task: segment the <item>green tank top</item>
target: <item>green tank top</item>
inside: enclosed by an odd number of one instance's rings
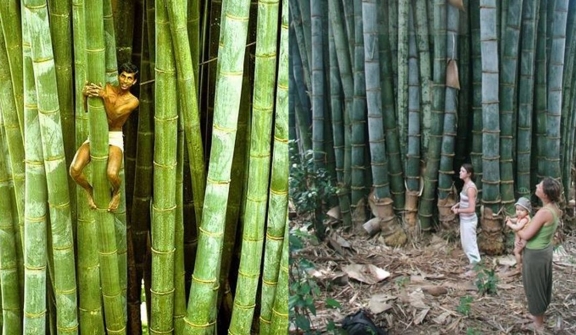
[[[549,246],[552,240],[554,234],[558,225],[558,219],[557,215],[555,211],[549,208],[547,208],[553,215],[553,223],[549,225],[543,225],[537,233],[528,241],[527,240],[526,248],[530,249],[537,250],[543,249]]]

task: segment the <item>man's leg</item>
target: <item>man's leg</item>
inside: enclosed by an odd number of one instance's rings
[[[80,147],[76,153],[70,166],[69,173],[73,180],[86,191],[88,200],[88,204],[90,208],[95,209],[96,207],[93,198],[93,189],[83,172],[83,170],[90,161],[90,143],[83,143]]]
[[[118,208],[120,201],[120,189],[121,181],[119,175],[120,170],[122,163],[122,157],[123,153],[121,149],[113,145],[109,145],[109,153],[107,173],[108,179],[112,186],[112,198],[109,204],[108,210],[111,211],[115,210]]]

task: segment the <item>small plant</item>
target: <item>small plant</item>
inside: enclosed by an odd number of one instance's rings
[[[337,192],[337,188],[332,184],[331,177],[327,170],[323,168],[317,168],[314,163],[314,156],[313,151],[309,150],[302,155],[299,154],[297,147],[296,142],[290,141],[290,160],[289,193],[293,203],[300,215],[312,215],[316,236],[322,240],[324,237],[324,226],[323,221],[328,201],[334,197]]]
[[[461,314],[465,316],[469,316],[470,312],[471,303],[473,300],[473,298],[471,296],[467,295],[465,296],[460,298],[460,303],[457,308],[457,311]]]
[[[309,275],[310,270],[314,269],[314,265],[311,261],[298,256],[298,250],[303,248],[306,240],[315,239],[315,236],[305,231],[292,229],[289,236],[290,244],[290,281],[289,290],[290,294],[289,301],[289,319],[292,326],[306,334],[320,334],[314,328],[311,321],[311,316],[316,315],[316,303],[322,291],[313,277]],[[325,302],[326,308],[341,308],[340,303],[335,299],[328,297]],[[339,334],[332,320],[327,320],[327,329],[335,334]]]
[[[497,294],[497,284],[499,280],[496,274],[494,269],[489,269],[483,268],[479,265],[477,265],[477,277],[475,283],[477,288],[480,295],[489,294]]]
[[[468,327],[466,333],[466,335],[481,335],[481,332],[476,330],[476,329]]]
[[[395,279],[395,283],[398,288],[405,288],[407,284],[410,280],[409,277],[401,276]]]

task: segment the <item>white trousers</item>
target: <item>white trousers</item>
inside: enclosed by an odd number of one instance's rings
[[[475,214],[471,217],[466,217],[464,218],[460,217],[460,235],[462,247],[464,252],[469,260],[470,264],[474,264],[480,262],[480,256],[477,243],[477,238],[476,229],[478,221],[477,215]]]

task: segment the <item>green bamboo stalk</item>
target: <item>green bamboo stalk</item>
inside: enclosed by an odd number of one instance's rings
[[[184,138],[185,136],[181,118],[179,118],[178,126],[177,149],[177,157],[175,199],[176,204],[175,217],[175,223],[174,244],[175,248],[174,263],[174,313],[173,317],[174,329],[174,334],[183,334],[185,325],[184,320],[186,313],[186,298],[185,281],[186,273],[184,264],[185,260],[184,240],[184,172],[184,151],[185,143]],[[179,105],[179,113],[182,114],[182,110]]]
[[[329,28],[329,36],[330,80],[331,104],[332,132],[334,140],[335,164],[335,168],[337,175],[338,194],[339,206],[343,224],[348,227],[352,226],[350,207],[350,199],[345,187],[346,183],[345,174],[346,176],[345,163],[347,154],[346,145],[346,138],[345,134],[347,131],[344,124],[344,118],[345,110],[342,103],[343,98],[342,85],[340,78],[340,72],[338,66],[337,55],[333,33],[333,25],[330,21]],[[290,90],[290,99],[293,99],[294,90]]]
[[[288,76],[288,39],[289,35],[288,8],[287,1],[283,1],[281,10],[282,16],[282,22],[280,34],[276,99],[276,114],[274,120],[274,137],[268,212],[264,263],[263,268],[260,316],[260,335],[270,334],[270,329],[272,318],[272,310],[275,296],[278,291],[278,278],[284,234],[286,227],[286,214],[288,202],[288,176],[289,172],[288,145],[288,111],[289,107],[288,100],[289,95]]]
[[[481,59],[480,24],[480,17],[479,10],[474,10],[480,6],[479,0],[471,0],[470,20],[471,24],[471,49],[472,71],[472,132],[472,147],[470,152],[471,162],[474,167],[474,173],[476,177],[476,181],[481,181],[483,177],[482,156],[482,149],[483,145],[482,134],[483,127],[482,116],[482,82]],[[478,182],[476,185],[478,189],[477,199],[481,199],[483,194],[482,183]],[[480,201],[477,201],[477,208],[480,208]]]
[[[176,161],[177,139],[176,135],[177,125],[177,90],[175,61],[172,47],[172,38],[168,20],[167,1],[159,0],[156,4],[155,18],[156,30],[156,45],[166,47],[158,48],[156,58],[155,118],[154,173],[154,194],[164,194],[153,198],[152,211],[153,216],[151,233],[152,243],[152,252],[151,313],[150,330],[151,334],[164,334],[173,330],[174,290],[174,265],[175,211],[176,207],[175,196]]]
[[[132,60],[133,52],[133,43],[134,35],[139,26],[134,24],[136,22],[140,22],[140,16],[134,15],[136,11],[136,5],[135,1],[115,1],[110,8],[111,8],[112,19],[114,26],[114,35],[116,48],[114,49],[118,60],[118,64],[122,64]],[[134,20],[138,17],[138,21]]]
[[[310,67],[309,60],[307,54],[307,45],[305,41],[304,34],[304,29],[302,21],[303,20],[301,15],[297,0],[290,3],[290,12],[292,20],[291,30],[293,31],[294,39],[293,41],[296,41],[302,68],[304,81],[306,87],[310,87],[310,81],[311,77],[310,72]]]
[[[28,20],[23,18],[23,67],[25,119],[25,164],[26,168],[24,240],[24,277],[23,334],[31,335],[44,334],[46,330],[46,279],[47,273],[46,269],[47,231],[47,202],[48,198],[42,149],[42,144],[36,99],[36,91],[32,66],[30,41],[28,37]]]
[[[407,225],[410,231],[410,235],[415,236],[417,231],[417,204],[420,193],[420,170],[421,134],[421,107],[424,107],[420,103],[422,97],[420,92],[425,91],[421,87],[419,76],[422,72],[419,69],[418,62],[417,33],[415,34],[414,20],[413,17],[415,13],[411,9],[411,19],[409,25],[410,32],[409,39],[408,84],[409,86],[408,95],[409,99],[408,104],[408,122],[406,167],[405,171],[406,187],[406,205],[405,205]]]
[[[355,38],[355,34],[354,11],[354,1],[343,1],[341,7],[340,12],[343,17],[343,21],[345,22],[345,34],[349,42],[348,49],[349,53],[348,57],[352,60],[354,58]]]
[[[394,79],[390,61],[391,51],[388,41],[387,34],[389,33],[386,26],[382,20],[387,16],[385,3],[380,5],[382,12],[379,18],[380,35],[379,44],[380,46],[379,51],[383,56],[380,63],[382,84],[382,95],[383,117],[386,139],[386,150],[388,155],[391,190],[394,202],[393,206],[396,211],[400,211],[404,209],[404,196],[405,188],[403,174],[402,161],[400,155],[399,133],[394,103]]]
[[[385,142],[383,122],[382,99],[382,95],[380,87],[380,66],[378,45],[379,45],[377,22],[377,16],[378,12],[375,0],[366,0],[362,2],[363,29],[366,97],[368,111],[367,115],[368,119],[368,132],[370,152],[370,160],[373,186],[376,199],[391,198],[388,165]]]
[[[322,1],[314,1],[310,2],[311,28],[311,60],[310,64],[311,74],[311,94],[312,110],[312,147],[315,167],[318,169],[324,168],[326,161],[325,134],[324,126],[325,110],[325,85],[324,81],[325,77],[324,71],[323,42],[324,37],[322,31]]]
[[[398,39],[399,31],[399,1],[389,1],[387,7],[388,21],[387,19],[388,27],[388,33],[389,45],[391,52],[389,60],[392,64],[391,68],[393,73],[395,94],[394,96],[396,96],[398,84],[397,82],[398,78],[398,53],[399,43]]]
[[[453,187],[455,140],[457,129],[458,93],[456,87],[446,85],[445,92],[445,99],[443,131],[441,146],[438,187],[438,208],[449,205],[447,202],[448,197],[453,193]],[[457,69],[459,59],[457,54],[458,46],[458,39],[459,9],[454,6],[450,5],[447,8],[447,24],[446,47],[446,56],[455,68]],[[444,215],[440,220],[447,219]]]
[[[519,70],[518,107],[518,128],[516,140],[516,191],[519,196],[529,196],[532,184],[530,179],[531,167],[531,161],[533,118],[535,59],[537,16],[539,9],[539,1],[533,0],[525,0],[523,8],[521,34],[521,61]]]
[[[298,93],[298,98],[302,107],[300,110],[296,110],[296,121],[300,130],[299,145],[301,146],[302,152],[307,152],[308,150],[312,150],[311,136],[309,135],[310,123],[310,110],[311,110],[309,98],[306,92],[307,85],[305,85],[302,71],[302,65],[300,55],[297,44],[291,42],[291,56],[292,72],[296,85],[296,89]]]
[[[504,39],[502,45],[502,52],[503,58],[501,64],[501,74],[499,91],[500,93],[500,125],[501,129],[500,140],[500,164],[501,178],[500,191],[502,204],[509,215],[512,215],[515,211],[514,206],[515,200],[514,187],[513,164],[514,140],[516,133],[515,129],[516,121],[514,115],[517,108],[517,103],[516,99],[517,93],[518,49],[520,41],[520,31],[523,0],[510,0],[508,3],[507,13],[502,13],[502,17],[506,16],[506,26],[502,26]]]
[[[351,125],[351,139],[352,153],[351,162],[352,166],[351,183],[351,208],[354,213],[360,200],[364,198],[367,192],[366,188],[365,177],[366,162],[365,155],[366,146],[365,135],[366,111],[364,55],[362,8],[361,0],[354,0],[355,43],[354,47],[353,68],[354,75],[353,80],[354,91],[352,109],[350,113]]]
[[[567,30],[566,39],[566,48],[564,66],[562,110],[562,136],[561,147],[562,152],[561,157],[561,164],[562,170],[561,172],[563,185],[570,185],[571,175],[571,163],[573,160],[573,151],[572,147],[574,142],[573,129],[572,125],[576,116],[571,111],[570,107],[574,99],[572,93],[574,73],[574,67],[576,60],[576,43],[574,39],[576,35],[576,19],[574,14],[576,13],[576,2],[570,2],[568,10],[566,30]]]
[[[180,98],[180,105],[182,109],[183,124],[186,136],[185,136],[192,177],[192,185],[196,222],[200,222],[201,218],[205,186],[205,172],[204,153],[201,133],[200,116],[196,94],[197,90],[194,74],[193,62],[186,25],[186,20],[184,8],[186,5],[186,0],[167,0],[168,14],[175,52],[176,65],[178,77],[178,90]]]
[[[240,263],[233,313],[229,331],[238,334],[249,333],[252,322],[262,256],[267,202],[268,202],[268,187],[270,171],[270,146],[272,127],[274,100],[274,90],[276,74],[276,54],[279,1],[260,2],[258,6],[257,38],[255,60],[255,75],[254,79],[252,124],[250,146],[250,157],[248,171],[250,177],[248,181]],[[312,37],[317,44],[319,36],[313,36],[318,31],[313,27],[319,24],[314,21],[321,19],[312,7],[313,32]],[[317,75],[313,69],[313,76],[322,75],[319,79],[323,82],[323,70]]]
[[[19,131],[23,139],[24,135],[23,93],[23,80],[22,31],[20,7],[18,0],[10,0],[6,1],[0,1],[0,23],[4,34],[6,49],[8,56],[8,64],[12,80],[12,88],[14,93],[15,109],[19,126]],[[21,218],[24,209],[20,207],[18,209]],[[10,111],[5,111],[5,113],[10,113]],[[8,119],[4,122],[8,123]],[[22,168],[22,175],[24,173]],[[17,195],[17,202],[19,200]]]
[[[305,0],[297,0],[300,12],[300,17],[302,21],[302,29],[304,40],[304,48],[301,52],[302,56],[303,64],[308,64],[310,70],[312,67],[312,51],[314,42],[312,36],[312,14],[311,12],[313,3],[309,1]]]
[[[344,152],[343,175],[343,180],[339,187],[339,196],[342,198],[346,197],[348,202],[350,202],[351,164],[351,121],[350,117],[353,106],[354,88],[354,83],[352,73],[351,57],[348,51],[355,36],[346,35],[344,24],[346,23],[342,15],[343,10],[342,4],[338,1],[329,1],[328,4],[329,15],[333,30],[336,55],[344,99],[344,110],[343,114],[344,130]],[[342,217],[347,217],[352,214],[346,209],[349,205],[341,208]]]
[[[50,26],[53,44],[54,59],[56,68],[57,85],[63,136],[63,143],[67,166],[71,164],[76,148],[75,142],[74,113],[74,102],[72,62],[72,29],[70,14],[71,16],[71,1],[63,0],[48,0],[50,20]],[[72,217],[75,217],[76,209],[76,197],[70,197],[71,202],[70,207]],[[75,189],[75,184],[72,178],[68,178],[69,187],[70,193]]]
[[[23,278],[23,250],[24,214],[25,170],[24,159],[25,155],[22,134],[18,121],[18,116],[16,112],[15,99],[13,92],[13,87],[9,69],[6,65],[0,68],[0,109],[3,119],[6,143],[8,150],[8,162],[12,176],[14,186],[12,190],[14,193],[14,209],[17,215],[14,229],[16,236],[16,256],[18,260],[18,264],[19,278]],[[0,34],[0,64],[8,64],[8,55],[3,34]],[[21,294],[23,289],[23,280],[20,280],[20,286]]]
[[[104,324],[100,294],[100,277],[97,240],[93,237],[97,235],[97,224],[87,205],[86,192],[77,186],[76,190],[77,216],[77,240],[79,247],[77,256],[79,315],[80,330],[82,334],[104,334]],[[89,136],[88,123],[88,114],[84,104],[85,98],[81,92],[86,81],[86,32],[84,20],[85,14],[84,0],[75,0],[72,4],[74,42],[74,79],[75,87],[76,147],[80,146]],[[86,175],[90,176],[91,164],[84,169]]]
[[[274,301],[274,306],[272,310],[272,320],[270,328],[270,334],[285,334],[288,330],[288,301],[289,293],[288,289],[289,283],[288,268],[289,264],[289,255],[288,251],[289,247],[287,241],[289,240],[288,229],[288,224],[285,225],[284,242],[282,248],[282,256],[280,265],[280,269],[278,277],[278,283]]]
[[[422,152],[425,156],[428,150],[428,146],[431,123],[431,80],[432,74],[429,36],[428,21],[427,14],[428,10],[426,1],[422,1],[414,0],[412,7],[415,13],[416,39],[418,48],[418,52],[420,79],[422,107],[422,111],[421,120],[422,124],[421,141]]]
[[[568,0],[556,0],[555,4],[554,15],[551,33],[551,48],[548,75],[548,89],[547,93],[548,99],[547,103],[546,138],[546,150],[547,174],[553,178],[558,179],[561,177],[560,161],[560,140],[561,136],[560,125],[562,108],[562,98],[563,88],[562,88],[564,68],[564,55],[566,43],[566,28],[568,8]],[[569,189],[570,185],[564,185],[565,189]]]
[[[464,9],[464,13],[459,13],[460,20],[459,24],[461,33],[458,36],[459,40],[458,44],[459,64],[458,62],[460,87],[466,88],[458,91],[458,119],[455,149],[454,166],[460,168],[467,158],[473,138],[470,134],[471,128],[470,126],[472,118],[471,107],[472,84],[471,79],[471,37],[470,26],[468,13],[471,12],[470,1],[466,1]]]
[[[116,53],[117,53],[114,21],[114,17],[113,17],[111,0],[104,0],[103,3],[104,38],[106,50],[105,55],[106,82],[116,85],[118,84],[118,63]]]
[[[546,111],[548,102],[547,89],[547,66],[548,62],[546,50],[547,32],[547,14],[549,5],[548,0],[543,0],[540,4],[537,27],[536,58],[534,103],[535,123],[533,128],[533,132],[535,137],[535,154],[532,155],[532,165],[534,170],[531,176],[531,185],[535,185],[540,179],[548,175],[546,163],[546,155],[545,150],[546,138],[546,120],[547,122]]]
[[[52,237],[51,242],[54,272],[52,275],[57,309],[57,326],[59,333],[78,333],[75,260],[74,255],[70,207],[69,190],[61,187],[68,180],[58,96],[56,72],[52,49],[51,35],[42,33],[50,30],[48,15],[47,4],[45,0],[25,0],[25,18],[31,22],[28,27],[31,40],[31,55],[37,92],[37,103],[43,154],[45,164],[48,198],[50,205],[50,217]]]
[[[498,80],[499,76],[498,65],[497,33],[496,28],[496,1],[492,0],[481,0],[480,3],[481,8],[480,13],[480,32],[482,59],[482,95],[483,135],[482,139],[483,147],[483,156],[482,160],[483,170],[483,193],[482,202],[486,208],[490,208],[493,213],[498,213],[501,201],[500,192],[500,169],[499,165],[500,145],[499,137],[500,133],[498,87]]]
[[[2,113],[0,113],[0,200],[0,242],[0,279],[2,315],[2,332],[6,334],[13,332],[16,334],[22,334],[22,312],[20,284],[18,269],[20,265],[16,248],[16,243],[18,236],[16,233],[17,223],[17,213],[15,203],[14,186],[12,177],[9,172],[7,157],[8,153]]]
[[[106,174],[108,151],[108,126],[102,98],[88,98],[89,130],[90,149],[92,161],[94,200],[97,207],[95,215],[95,219],[98,224],[98,237],[99,259],[101,275],[101,286],[106,324],[107,334],[125,334],[125,327],[124,308],[122,304],[122,292],[120,285],[116,240],[113,214],[108,211],[108,205],[111,198],[108,181]],[[87,42],[86,49],[87,62],[90,66],[87,71],[87,81],[95,83],[102,83],[105,79],[105,57],[104,53],[105,43],[104,39],[103,4],[96,2],[85,2],[85,18]]]
[[[202,47],[200,36],[200,0],[188,0],[187,13],[187,26],[190,49],[191,53],[191,57],[193,72],[193,76],[196,82],[200,82],[199,81],[200,66],[199,66]]]
[[[244,0],[235,0],[227,3],[223,35],[219,50],[219,66],[217,76],[216,96],[209,171],[196,260],[187,312],[185,334],[208,334],[213,332],[213,326],[212,311],[215,307],[221,256],[222,237],[225,220],[222,208],[226,208],[228,199],[231,162],[233,155],[233,145],[236,135],[236,129],[242,84],[243,69],[248,18],[250,3]]]
[[[398,32],[397,53],[397,96],[396,112],[399,131],[399,139],[402,164],[405,168],[405,158],[407,151],[408,109],[408,31],[410,0],[400,0],[398,3],[398,11],[392,14],[397,15]]]
[[[442,141],[442,133],[445,104],[445,95],[446,39],[446,5],[444,1],[440,0],[436,0],[434,7],[434,68],[432,90],[433,95],[432,100],[432,115],[428,150],[426,166],[426,171],[424,175],[424,185],[423,192],[419,206],[420,228],[426,232],[430,229],[433,212],[432,211],[435,199],[436,188],[438,181],[438,177],[439,165]]]

